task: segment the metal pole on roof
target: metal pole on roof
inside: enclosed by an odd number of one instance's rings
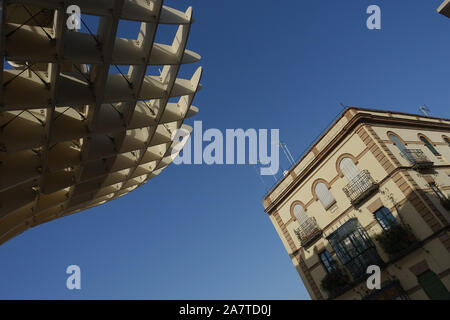
[[[250,164],[255,170],[255,171],[264,187],[265,187],[266,192],[269,192],[269,188],[267,184],[266,184],[257,168],[258,167],[254,164]]]
[[[424,105],[419,107],[419,110],[423,113],[424,113],[425,116],[430,116],[431,114],[431,112],[429,108],[424,104]]]
[[[271,145],[276,145],[280,147],[285,155],[291,166],[291,167],[295,165],[295,161],[287,146],[285,142],[280,141],[279,143],[274,143]]]
[[[272,174],[272,178],[273,177],[275,182],[276,182],[278,181],[276,177],[276,173],[271,169],[270,170]],[[258,160],[258,164],[261,165],[265,165],[265,164]]]
[[[283,142],[281,142],[280,145],[282,148],[292,167],[293,166],[295,165],[295,161],[287,146],[287,144]]]

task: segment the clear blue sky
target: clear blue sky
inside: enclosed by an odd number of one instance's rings
[[[166,1],[169,6],[184,10],[192,4],[196,21],[193,26],[188,47],[203,56],[202,64],[185,67],[181,73],[188,78],[198,65],[204,66],[203,90],[193,103],[201,109],[195,120],[202,120],[204,128],[279,128],[282,139],[297,158],[342,108],[340,104],[387,109],[416,113],[420,104],[427,104],[435,116],[449,117],[450,91],[450,72],[448,56],[450,51],[450,20],[435,13],[442,0],[350,0],[291,1],[247,0],[210,1],[204,0]],[[125,299],[305,299],[309,298],[285,250],[261,204],[265,192],[254,170],[245,166],[173,166],[143,187],[122,198],[96,208],[39,226],[0,246],[0,298]],[[366,27],[366,8],[373,3],[382,8],[382,31],[369,31]],[[67,291],[65,268],[72,264],[80,265],[82,272],[82,290]],[[124,25],[123,36],[134,33],[135,24]]]

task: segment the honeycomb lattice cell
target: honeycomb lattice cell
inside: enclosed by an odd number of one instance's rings
[[[187,42],[192,22],[192,7],[183,12],[164,6],[162,0],[21,0],[17,1],[0,1],[2,71],[0,97],[0,244],[29,228],[115,199],[133,190],[159,174],[183,148],[179,140],[172,141],[172,135],[181,127],[191,132],[191,128],[183,123],[185,119],[196,114],[199,110],[191,104],[200,87],[201,67],[188,79],[177,78],[181,65],[200,61],[200,55],[186,49]],[[141,23],[136,39],[118,38],[119,22]],[[69,30],[67,8],[76,4],[81,10],[81,30]],[[163,25],[178,25],[173,42],[167,44],[154,42]],[[97,29],[90,27],[83,18],[98,19]],[[157,70],[156,75],[148,74],[151,69]]]

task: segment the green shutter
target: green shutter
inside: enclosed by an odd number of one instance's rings
[[[418,277],[418,281],[420,285],[424,290],[428,297],[432,300],[450,300],[450,294],[446,287],[435,273],[429,270],[422,274]]]

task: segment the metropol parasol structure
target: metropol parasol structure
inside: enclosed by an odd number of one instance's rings
[[[182,142],[173,138],[174,133],[181,128],[191,132],[191,128],[183,123],[185,119],[194,116],[199,110],[191,104],[200,87],[202,68],[198,68],[189,79],[178,78],[180,66],[200,61],[200,55],[185,48],[193,21],[192,7],[183,12],[165,6],[161,0],[0,0],[1,35],[0,52],[2,59],[0,102],[0,244],[34,226],[102,204],[127,194],[161,173],[182,149]],[[123,38],[118,36],[119,27],[126,21],[141,24],[135,38]],[[175,31],[167,43],[157,43],[155,39],[162,25],[174,25]],[[98,22],[95,27],[86,23],[89,17]]]

